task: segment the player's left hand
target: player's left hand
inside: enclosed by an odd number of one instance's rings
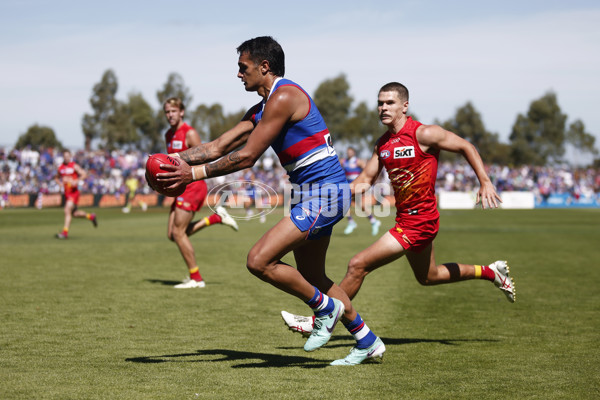
[[[182,185],[187,185],[193,181],[191,168],[189,164],[179,157],[179,165],[165,164],[161,164],[160,168],[165,171],[171,171],[156,174],[157,180],[162,183],[164,187],[170,190],[176,189]]]
[[[491,182],[487,182],[481,186],[477,194],[476,200],[476,204],[481,203],[482,209],[491,208],[498,208],[498,203],[502,203],[500,196],[496,192],[495,188]]]

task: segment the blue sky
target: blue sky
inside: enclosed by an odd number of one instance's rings
[[[352,1],[252,2],[226,1],[205,3],[198,1],[108,1],[89,3],[78,1],[4,0],[0,4],[0,104],[4,111],[0,123],[0,145],[10,146],[34,123],[52,127],[63,144],[75,148],[82,148],[81,117],[90,111],[89,100],[93,86],[108,68],[114,69],[119,82],[118,98],[125,100],[129,92],[140,92],[157,109],[156,91],[161,88],[171,71],[181,74],[194,97],[192,105],[221,103],[228,112],[246,108],[260,100],[254,93],[246,93],[236,76],[237,46],[246,39],[261,35],[272,35],[281,43],[286,53],[286,75],[312,93],[323,80],[345,73],[356,101],[367,101],[374,105],[379,87],[390,81],[401,81],[411,90],[410,107],[425,124],[453,117],[457,108],[470,100],[481,114],[487,128],[506,140],[518,113],[525,113],[531,102],[551,90],[557,94],[562,111],[569,116],[568,123],[581,119],[600,145],[600,113],[596,111],[600,89],[600,4],[596,1],[509,1],[495,2],[469,1]]]

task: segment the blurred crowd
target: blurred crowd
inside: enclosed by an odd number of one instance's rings
[[[576,198],[583,196],[588,197],[600,194],[600,170],[591,168],[573,168],[568,166],[546,167],[523,166],[516,168],[491,164],[488,168],[488,173],[498,191],[531,191],[539,196],[546,197],[554,193],[571,195]],[[61,186],[56,178],[57,168],[62,161],[62,153],[55,149],[50,148],[37,151],[26,148],[20,151],[15,149],[8,152],[0,147],[0,194],[48,194],[61,192]],[[87,152],[82,150],[74,153],[74,160],[87,172],[87,176],[81,183],[80,190],[85,193],[119,195],[126,192],[125,180],[132,175],[140,180],[139,193],[151,193],[152,191],[145,183],[145,164],[148,154],[143,152],[122,150],[108,151],[99,150]],[[274,154],[266,153],[253,168],[245,170],[223,177],[214,178],[207,181],[209,188],[222,183],[232,183],[232,189],[238,188],[243,189],[246,181],[258,181],[282,193],[287,180],[286,172],[279,164]],[[437,190],[455,191],[475,191],[479,186],[478,180],[468,164],[442,162],[439,166],[437,182]],[[380,179],[385,182],[386,176]]]
[[[100,194],[122,194],[128,191],[124,181],[130,177],[135,177],[140,181],[139,192],[146,194],[153,193],[145,181],[145,164],[148,157],[148,153],[132,150],[128,151],[122,150],[109,151],[99,150],[89,152],[80,150],[73,153],[73,160],[85,170],[87,175],[80,183],[80,189],[83,193]],[[63,160],[61,151],[53,148],[44,149],[37,151],[29,149],[6,151],[0,147],[0,194],[45,194],[60,193],[62,188],[57,177],[57,169]],[[220,177],[207,180],[209,187],[228,182],[234,183],[233,190],[237,185],[241,188],[245,185],[244,181],[259,181],[269,186],[278,192],[283,192],[283,188],[286,181],[286,172],[275,159],[273,155],[264,155],[252,169],[240,171],[225,177]],[[239,185],[234,184],[239,181]]]
[[[553,194],[567,194],[576,199],[583,197],[592,197],[600,195],[600,170],[593,168],[575,168],[565,165],[553,167],[545,166],[522,166],[514,168],[498,165],[488,165],[487,172],[499,193],[505,191],[532,191],[537,197],[546,198]],[[470,166],[465,163],[440,163],[438,170],[437,185],[437,190],[456,191],[473,191],[478,189],[479,183],[476,176]]]

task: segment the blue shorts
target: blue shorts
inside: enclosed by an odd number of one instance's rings
[[[292,201],[290,207],[290,217],[293,223],[299,228],[301,232],[307,232],[307,239],[317,239],[324,236],[330,236],[334,225],[344,217],[350,207],[351,199],[350,188],[348,182],[336,184],[328,183],[297,188],[292,191]]]

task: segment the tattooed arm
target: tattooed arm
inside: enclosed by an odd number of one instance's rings
[[[216,139],[207,143],[198,144],[184,151],[172,155],[178,156],[188,164],[193,165],[204,164],[215,160],[231,152],[246,143],[250,134],[253,130],[255,126],[252,120],[253,115],[262,107],[262,103],[258,103],[247,111],[243,118],[236,126],[222,134]]]
[[[170,172],[157,174],[158,181],[170,189],[174,189],[183,184],[187,184],[193,181],[224,175],[253,166],[256,161],[277,137],[283,129],[286,123],[300,120],[307,114],[310,106],[304,93],[294,86],[285,86],[277,90],[269,99],[265,106],[262,118],[255,128],[251,121],[245,119],[233,129],[225,133],[217,151],[208,148],[207,153],[199,153],[189,158],[193,164],[200,164],[199,158],[204,157],[208,160],[217,158],[221,155],[226,154],[226,156],[210,164],[197,165],[190,167],[183,157],[179,167],[164,163],[161,168]],[[241,150],[234,150],[243,142],[247,143]],[[242,127],[249,127],[251,124],[254,129],[246,132]],[[186,150],[184,157],[188,156],[190,150]],[[207,144],[216,143],[218,139]]]
[[[242,145],[247,141],[250,134],[254,128],[253,122],[246,120],[242,120],[233,128],[229,130],[213,141],[206,143],[199,144],[184,151],[174,154],[190,165],[204,164],[215,160],[232,151]]]

